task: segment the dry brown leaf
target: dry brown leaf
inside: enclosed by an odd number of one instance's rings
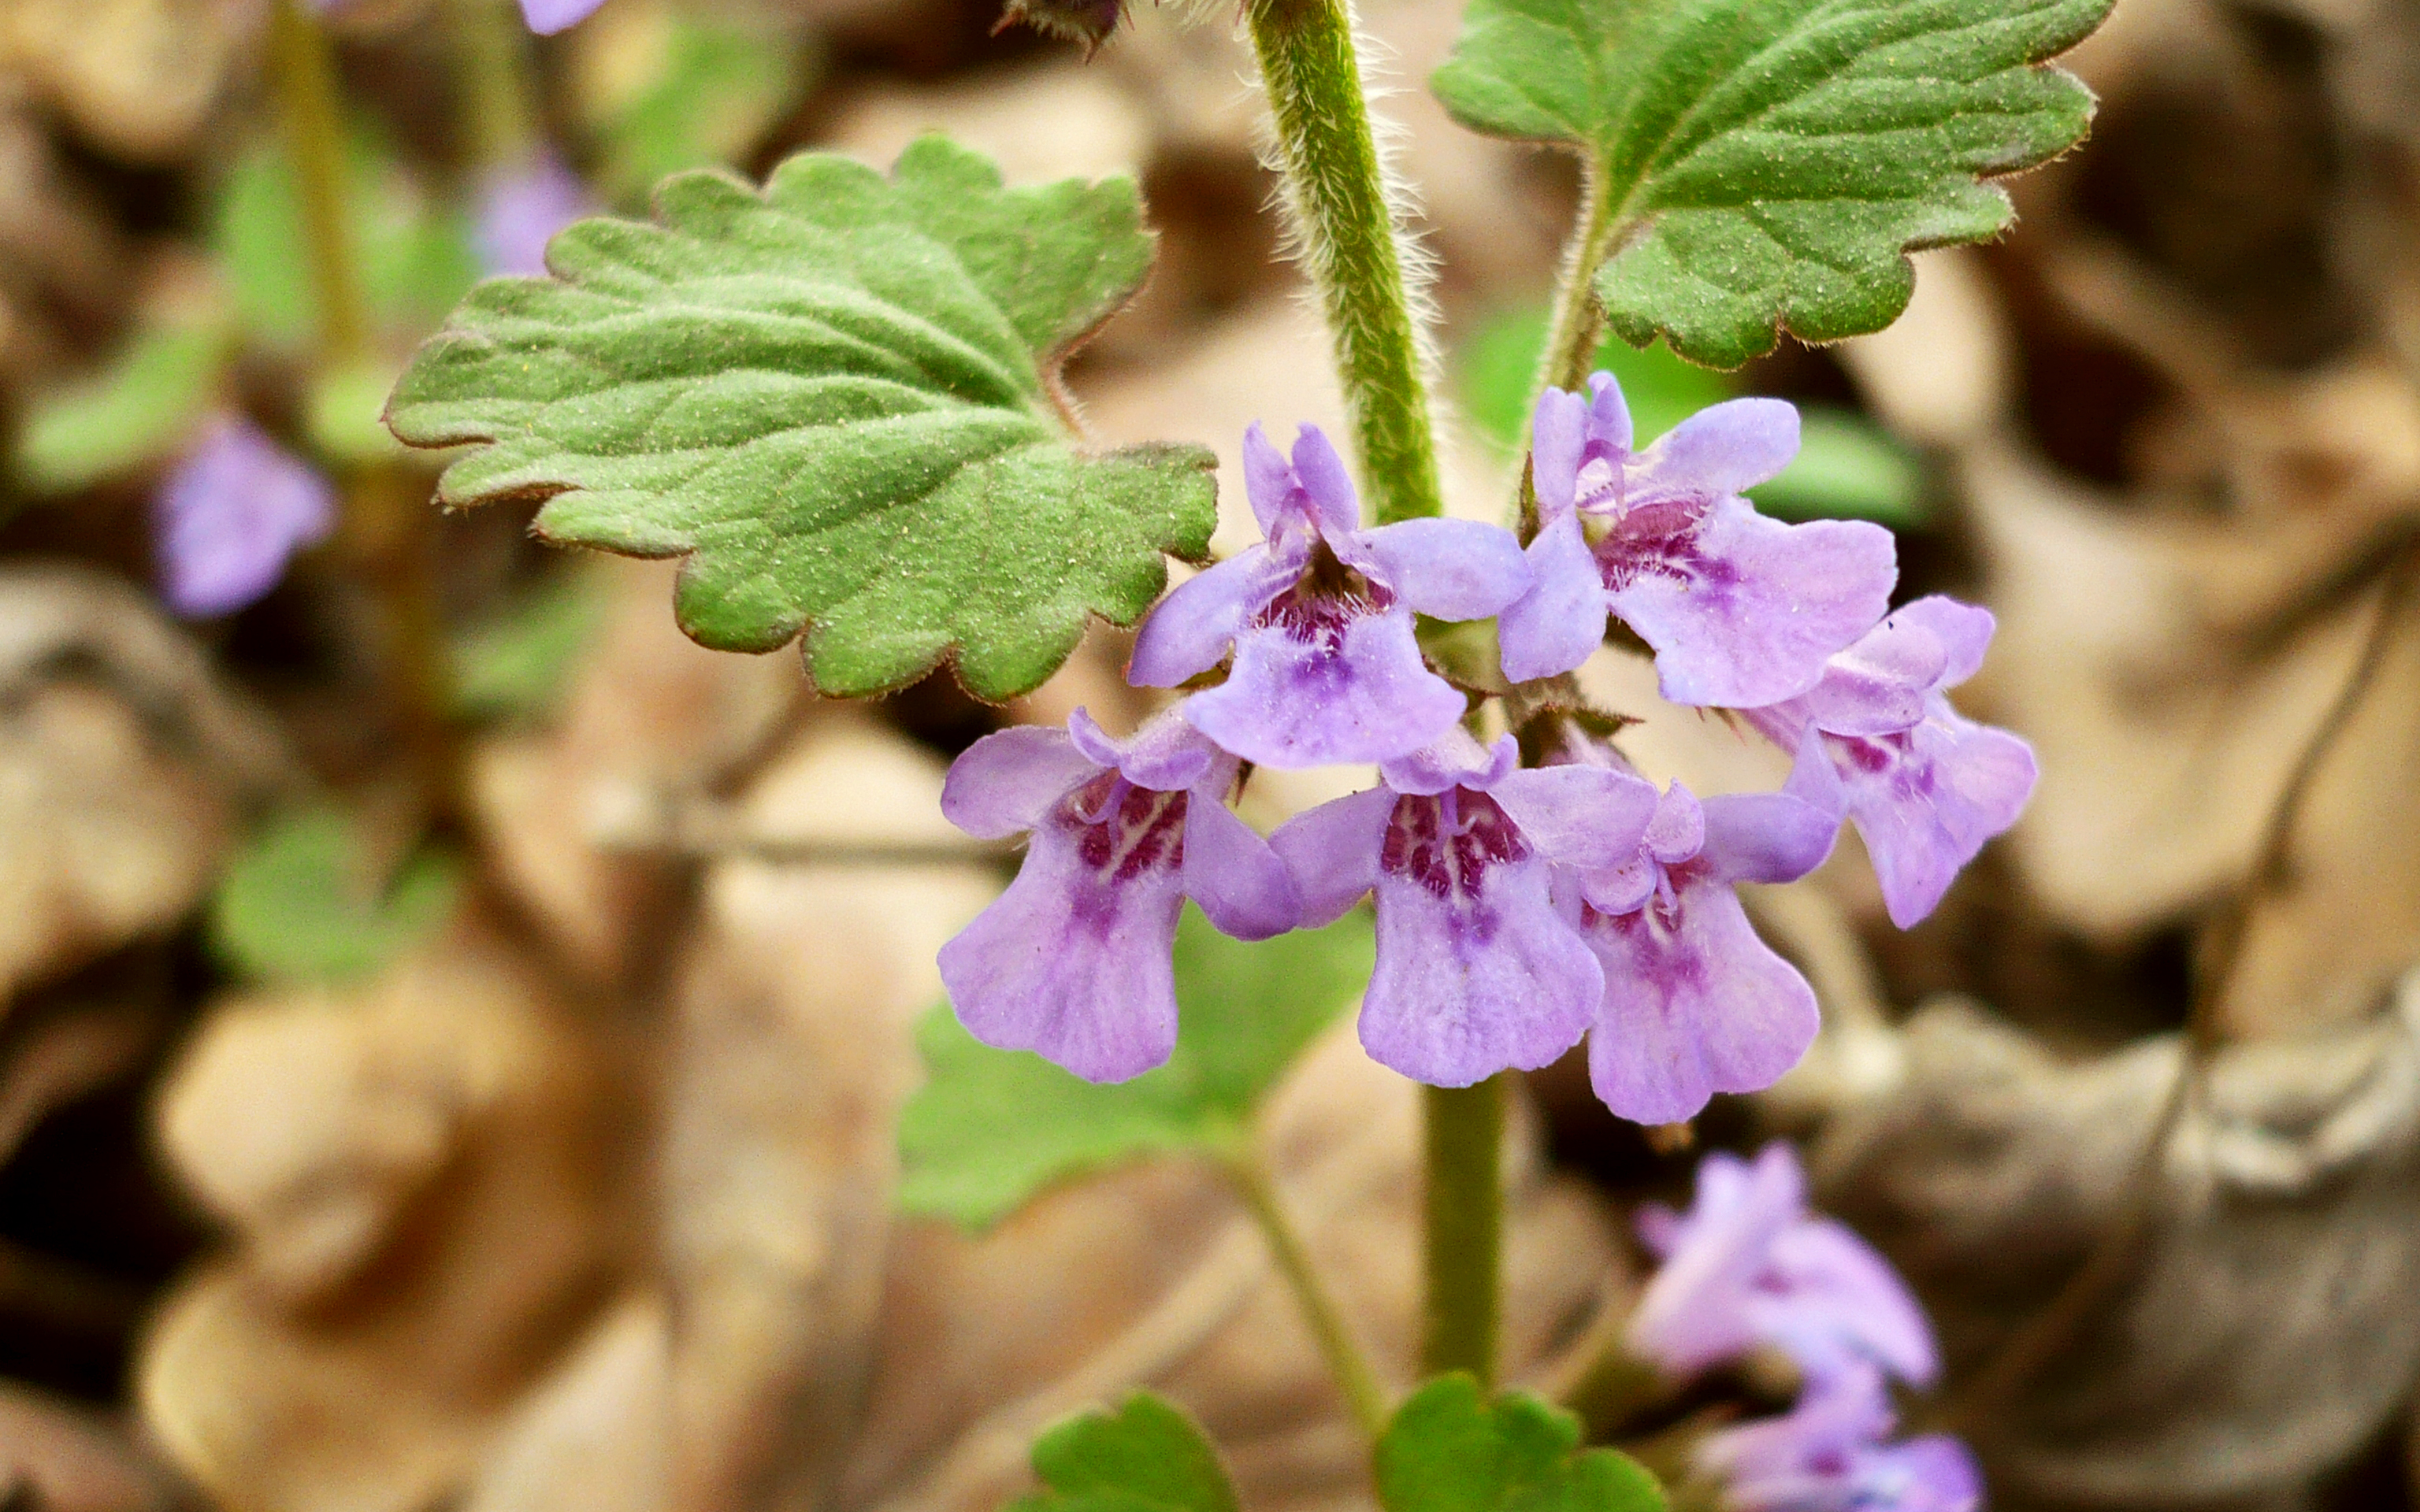
[[[0,1384],[0,1483],[11,1499],[27,1492],[41,1512],[163,1512],[175,1503],[166,1478],[117,1426],[85,1409],[69,1406],[16,1385]]]
[[[268,1511],[406,1512],[458,1487],[519,1396],[551,1368],[603,1299],[612,1275],[628,1262],[627,1088],[618,1089],[592,1033],[473,920],[344,997],[302,991],[221,1009],[171,1080],[163,1109],[164,1140],[185,1176],[235,1225],[239,1245],[183,1280],[158,1315],[140,1359],[138,1393],[147,1423],[180,1466],[227,1504]]]
[[[166,158],[183,149],[203,121],[246,40],[256,30],[263,8],[254,0],[13,0],[0,10],[0,62],[10,63],[74,120],[78,128],[116,155],[148,162]]]
[[[223,689],[196,647],[128,585],[70,568],[23,568],[0,575],[0,1004],[32,980],[57,973],[180,918],[203,897],[247,807],[288,779],[286,759],[271,726]]]

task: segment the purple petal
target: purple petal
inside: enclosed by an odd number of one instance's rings
[[[1611,608],[1656,650],[1663,695],[1678,703],[1747,708],[1778,702],[1807,690],[1821,675],[1827,657],[1852,644],[1882,617],[1896,575],[1894,541],[1887,531],[1867,522],[1825,520],[1792,526],[1759,516],[1746,501],[1733,497],[1719,501],[1693,531],[1644,562],[1606,561],[1617,585],[1607,591]]]
[[[1293,452],[1293,467],[1321,534],[1333,541],[1357,532],[1360,529],[1361,514],[1357,492],[1343,459],[1319,425],[1306,424],[1300,426]]]
[[[1341,611],[1303,633],[1283,621],[1246,631],[1237,639],[1234,666],[1227,683],[1193,697],[1185,706],[1187,717],[1220,747],[1249,762],[1286,769],[1390,761],[1435,740],[1458,722],[1466,706],[1464,696],[1426,668],[1416,641],[1411,613],[1400,604],[1380,613]]]
[[[1258,941],[1294,929],[1301,913],[1300,902],[1286,865],[1267,842],[1227,808],[1216,793],[1197,790],[1191,796],[1186,822],[1183,867],[1184,889],[1219,931],[1238,939]]]
[[[1756,1342],[1743,1305],[1766,1262],[1772,1241],[1805,1213],[1804,1180],[1790,1147],[1776,1142],[1761,1152],[1753,1166],[1723,1152],[1711,1153],[1699,1165],[1696,1199],[1687,1214],[1659,1224],[1663,1264],[1645,1289],[1626,1328],[1633,1349],[1672,1375],[1684,1378],[1745,1352]]]
[[[1866,1457],[1893,1427],[1896,1420],[1879,1377],[1869,1369],[1808,1389],[1791,1412],[1712,1435],[1698,1448],[1697,1464],[1726,1481],[1724,1506],[1759,1512],[1846,1512],[1870,1504],[1857,1500],[1858,1480]],[[1879,1512],[1888,1504],[1870,1504]]]
[[[1939,1360],[1931,1327],[1917,1302],[1891,1265],[1846,1226],[1831,1219],[1807,1219],[1792,1226],[1774,1239],[1764,1278],[1746,1306],[1759,1333],[1789,1353],[1810,1378],[1827,1381],[1852,1370],[1860,1361],[1877,1365],[1914,1386],[1930,1386],[1939,1374]]]
[[[1931,627],[1901,612],[1890,615],[1851,647],[1831,656],[1814,687],[1790,703],[1821,729],[1841,734],[1878,735],[1902,730],[1921,719],[1928,696],[1939,686],[1948,664],[1947,648]]]
[[[1546,861],[1533,855],[1486,867],[1470,885],[1439,887],[1418,875],[1382,866],[1377,883],[1377,960],[1358,1021],[1361,1042],[1373,1059],[1414,1080],[1436,1086],[1467,1086],[1508,1068],[1537,1069],[1557,1059],[1585,1033],[1604,980],[1597,961],[1552,905]],[[1406,799],[1401,808],[1435,807],[1435,800]]]
[[[1685,785],[1676,779],[1661,797],[1641,841],[1647,854],[1658,862],[1668,866],[1690,860],[1701,852],[1705,840],[1705,818],[1702,806]]]
[[[278,583],[294,551],[323,539],[334,526],[333,488],[318,471],[285,451],[248,421],[221,417],[166,476],[153,504],[164,595],[177,613],[195,619],[228,613],[256,602]]]
[[[961,830],[980,840],[999,840],[1037,827],[1054,804],[1104,769],[1080,751],[1065,731],[1041,726],[1019,726],[986,735],[960,754],[949,770],[940,800],[941,813]]]
[[[1477,521],[1424,517],[1360,532],[1357,542],[1373,561],[1388,586],[1419,612],[1449,621],[1476,620],[1497,615],[1529,587],[1529,567],[1517,539],[1498,526]]]
[[[1985,1488],[1978,1465],[1962,1442],[1949,1435],[1935,1433],[1876,1450],[1864,1475],[1866,1504],[1882,1512],[1975,1512],[1982,1506]]]
[[[1520,827],[1525,839],[1557,863],[1589,869],[1611,868],[1636,856],[1660,798],[1653,784],[1635,775],[1590,765],[1569,764],[1512,771],[1487,790]]]
[[[1177,1020],[1171,955],[1183,892],[1171,844],[1157,861],[1120,877],[1085,857],[1090,828],[1062,815],[1035,830],[1032,847],[1012,887],[940,950],[938,964],[956,1015],[974,1039],[998,1048],[1031,1050],[1089,1082],[1124,1081],[1165,1062],[1173,1048]]]
[[[531,30],[540,35],[551,35],[568,28],[593,13],[601,4],[603,0],[520,0],[525,20]]]
[[[1798,972],[1757,937],[1730,885],[1707,880],[1683,881],[1672,904],[1652,901],[1633,913],[1613,918],[1591,913],[1585,934],[1605,965],[1606,994],[1589,1047],[1591,1082],[1601,1099],[1620,1117],[1651,1125],[1691,1118],[1717,1092],[1752,1092],[1770,1086],[1803,1057],[1820,1026],[1815,997]]]
[[[1140,626],[1125,675],[1135,687],[1175,687],[1223,660],[1248,617],[1295,579],[1301,563],[1280,558],[1265,546],[1255,546],[1178,585],[1151,612]]]
[[[1256,421],[1248,425],[1241,447],[1248,500],[1265,537],[1273,542],[1307,512],[1308,501],[1284,454],[1269,440],[1263,425]]]
[[[544,276],[547,272],[545,248],[556,233],[583,216],[595,213],[597,207],[583,183],[550,152],[534,161],[489,173],[481,184],[473,239],[484,272],[493,275]]]
[[[1623,502],[1631,508],[1667,500],[1708,500],[1739,494],[1779,474],[1796,455],[1801,440],[1797,409],[1786,401],[1765,398],[1743,398],[1714,405],[1689,417],[1634,458],[1624,471]]]
[[[1205,738],[1182,717],[1182,702],[1149,718],[1129,742],[1116,743],[1100,731],[1086,710],[1079,708],[1069,717],[1069,732],[1078,748],[1103,764],[1115,766],[1123,777],[1140,786],[1165,793],[1209,788],[1219,801],[1235,776],[1235,762]]]
[[[1995,629],[1995,619],[1989,610],[1941,595],[1931,595],[1912,602],[1893,612],[1889,619],[1921,628],[1934,636],[1946,651],[1946,665],[1935,686],[1946,688],[1958,686],[1971,678],[1979,668]]]
[[[1575,507],[1577,479],[1588,437],[1589,402],[1578,393],[1549,387],[1540,396],[1532,425],[1531,480],[1543,521],[1552,524],[1571,516]]]
[[[1932,712],[1911,731],[1874,739],[1823,735],[1819,737],[1822,756],[1837,781],[1848,813],[1864,839],[1893,922],[1904,930],[1930,915],[1960,871],[1990,839],[2014,825],[2038,778],[2034,754],[2023,740],[2007,732],[1967,720],[1935,694]],[[1811,796],[1822,781],[1819,774],[1792,775],[1792,789]]]
[[[1290,819],[1270,837],[1271,847],[1286,865],[1301,903],[1301,927],[1316,928],[1340,918],[1375,886],[1382,843],[1398,795],[1380,786],[1324,804]]]
[[[1458,725],[1446,730],[1435,742],[1382,765],[1382,775],[1390,790],[1403,795],[1434,795],[1460,786],[1490,791],[1518,766],[1518,745],[1509,733],[1485,746]]]
[[[1786,793],[1714,796],[1703,801],[1704,839],[1702,853],[1715,880],[1730,882],[1780,883],[1797,880],[1822,864],[1831,851],[1840,820],[1837,811]]]
[[[1580,667],[1603,641],[1607,615],[1603,579],[1576,515],[1568,511],[1549,518],[1527,549],[1530,589],[1502,611],[1497,625],[1503,675],[1516,683],[1555,675]]]
[[[1598,370],[1588,378],[1590,397],[1588,415],[1588,441],[1601,451],[1628,455],[1634,442],[1633,418],[1617,378],[1609,371]]]

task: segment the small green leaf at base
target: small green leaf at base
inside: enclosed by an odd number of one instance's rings
[[[187,442],[212,400],[229,347],[225,333],[216,323],[163,324],[141,331],[108,368],[85,383],[37,401],[27,416],[18,444],[14,470],[30,487],[45,493],[67,492],[173,455]]]
[[[1898,317],[1914,289],[1907,251],[1988,238],[2005,228],[2013,212],[2003,192],[1978,179],[2036,165],[2080,141],[2093,114],[2090,91],[2045,61],[2077,43],[2103,21],[2114,0],[1471,0],[1454,54],[1433,78],[1435,91],[1462,124],[1489,134],[1571,145],[1587,156],[1612,231],[1592,285],[1613,330],[1637,347],[1663,333],[1689,360],[1731,368],[1772,348],[1781,329],[1818,342],[1877,331]]]
[[[400,952],[437,931],[454,911],[459,890],[456,866],[447,857],[425,851],[415,856],[381,888],[352,824],[334,810],[316,810],[288,814],[272,821],[233,861],[213,902],[209,936],[215,951],[234,971],[254,980],[330,984],[371,976]]]
[[[442,497],[457,506],[513,497],[546,498],[535,527],[547,539],[644,557],[685,556],[675,612],[689,635],[719,650],[768,651],[803,634],[809,673],[830,695],[871,694],[903,685],[953,656],[969,690],[994,701],[1037,687],[1072,651],[1092,615],[1132,624],[1165,586],[1165,553],[1199,560],[1215,521],[1214,455],[1190,445],[1078,450],[1060,431],[1051,396],[1065,355],[1133,295],[1153,254],[1135,185],[1125,178],[1007,190],[987,160],[929,136],[904,152],[889,179],[842,156],[804,153],[780,166],[761,194],[717,172],[681,174],[659,187],[656,224],[590,219],[558,236],[549,253],[560,279],[497,279],[480,286],[413,362],[389,406],[392,428],[414,446],[476,445],[445,471]]]
[[[996,1222],[1052,1181],[1150,1153],[1211,1149],[1238,1133],[1303,1049],[1355,999],[1367,982],[1375,949],[1371,919],[1357,912],[1327,927],[1248,945],[1221,935],[1188,903],[1177,933],[1174,968],[1181,1026],[1170,1063],[1121,1085],[1091,1085],[1029,1053],[994,1050],[974,1041],[942,1004],[918,1026],[928,1080],[902,1112],[902,1209],[978,1227]]]
[[[1612,1449],[1579,1449],[1581,1427],[1575,1416],[1527,1393],[1507,1393],[1487,1404],[1472,1377],[1456,1373],[1432,1381],[1403,1404],[1376,1449],[1378,1497],[1386,1512],[1665,1512],[1667,1499],[1653,1476],[1634,1459]]]
[[[1046,1488],[1011,1504],[1010,1512],[1237,1512],[1237,1497],[1211,1443],[1187,1415],[1162,1397],[1136,1391],[1114,1412],[1096,1409],[1066,1420],[1047,1430],[1035,1443],[1032,1456],[1034,1472]]]

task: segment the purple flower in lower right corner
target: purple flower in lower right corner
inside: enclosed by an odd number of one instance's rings
[[[1867,1367],[1812,1383],[1790,1412],[1713,1434],[1697,1451],[1696,1469],[1722,1483],[1721,1504],[1729,1512],[1973,1512],[1982,1504],[1983,1480],[1969,1450],[1956,1438],[1939,1433],[1894,1443],[1887,1439],[1897,1425],[1879,1373]]]
[[[1305,926],[1325,924],[1374,892],[1377,955],[1359,1017],[1361,1041],[1373,1058],[1412,1079],[1435,1086],[1465,1087],[1508,1068],[1538,1069],[1579,1041],[1604,995],[1604,972],[1553,894],[1556,866],[1606,866],[1635,849],[1655,803],[1653,786],[1628,771],[1580,765],[1520,769],[1512,736],[1485,748],[1456,727],[1432,747],[1381,767],[1383,785],[1296,815],[1271,838],[1303,897]]]
[[[294,552],[326,538],[335,524],[334,490],[323,476],[240,416],[222,416],[212,420],[165,478],[154,499],[154,525],[163,592],[174,611],[187,618],[210,618],[246,608],[275,587]]]
[[[1764,1346],[1780,1350],[1813,1381],[1872,1367],[1921,1387],[1938,1377],[1938,1352],[1923,1311],[1891,1265],[1844,1224],[1808,1211],[1804,1173],[1791,1146],[1776,1140],[1751,1163],[1726,1152],[1710,1152],[1699,1165],[1695,1200],[1684,1213],[1650,1204],[1637,1216],[1640,1237],[1661,1262],[1631,1319],[1627,1338],[1632,1352],[1671,1377],[1683,1380]]]
[[[1831,658],[1813,688],[1783,702],[1741,711],[1751,724],[1797,759],[1787,790],[1854,822],[1867,845],[1892,922],[1907,929],[1931,913],[1957,874],[1989,840],[2013,825],[2034,788],[2038,768],[2030,748],[2015,734],[1965,718],[1950,705],[1946,690],[1974,675],[1995,628],[1990,611],[1937,595],[1914,601],[1890,614],[1851,648]]]
[[[1662,797],[1636,850],[1617,866],[1580,871],[1575,880],[1582,934],[1604,965],[1606,991],[1590,1037],[1590,1078],[1599,1097],[1618,1116],[1650,1125],[1674,1122],[1695,1116],[1715,1092],[1761,1091],[1799,1061],[1821,1026],[1817,1000],[1800,973],[1758,936],[1736,893],[1735,884],[1793,881],[1823,863],[1838,832],[1838,815],[1785,793],[1716,796],[1699,800],[1677,780]]]

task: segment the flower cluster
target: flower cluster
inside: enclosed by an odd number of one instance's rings
[[[1082,1076],[1117,1080],[1160,1063],[1174,1041],[1170,933],[1186,895],[1228,933],[1249,938],[1328,921],[1371,898],[1378,955],[1358,1024],[1370,1055],[1411,1078],[1446,1087],[1550,1063],[1587,1038],[1593,1086],[1616,1114],[1658,1124],[1692,1117],[1713,1094],[1765,1088],[1800,1058],[1819,1026],[1813,992],[1751,928],[1736,885],[1792,881],[1823,863],[1843,821],[1865,837],[1895,922],[1922,918],[1985,841],[2012,824],[2035,779],[2024,742],[1957,715],[1944,692],[1975,671],[1993,629],[1988,612],[1935,597],[1887,611],[1897,568],[1889,532],[1865,522],[1780,523],[1759,515],[1742,491],[1778,473],[1798,448],[1796,410],[1761,398],[1714,405],[1637,452],[1620,386],[1600,372],[1585,395],[1548,390],[1535,417],[1530,462],[1539,527],[1527,547],[1502,528],[1445,518],[1367,527],[1343,460],[1317,427],[1303,426],[1289,456],[1255,424],[1244,438],[1246,486],[1264,541],[1175,588],[1141,625],[1127,674],[1138,687],[1197,687],[1124,747],[1078,714],[1066,733],[1014,729],[976,744],[953,770],[946,809],[970,833],[1034,836],[1017,882],[942,955],[951,997],[969,1031],[992,1045],[1034,1049]],[[1782,792],[1699,797],[1677,781],[1660,792],[1579,714],[1565,676],[1602,644],[1614,617],[1654,650],[1663,694],[1673,702],[1731,710],[1794,759]],[[1521,727],[1484,743],[1467,696],[1423,657],[1415,616],[1495,620]],[[1374,764],[1378,785],[1295,817],[1263,844],[1224,805],[1245,767]]]
[[[1938,1355],[1922,1310],[1887,1262],[1843,1225],[1807,1212],[1803,1173],[1791,1147],[1776,1142],[1750,1163],[1717,1152],[1701,1163],[1695,1202],[1685,1214],[1652,1206],[1640,1214],[1641,1238],[1663,1262],[1629,1323],[1629,1348],[1668,1376],[1683,1380],[1762,1348],[1778,1350],[1795,1364],[1804,1381],[1803,1396],[1790,1412],[1715,1433],[1700,1446],[1697,1469],[1723,1485],[1722,1504],[1738,1512],[1967,1512],[1980,1504],[1981,1479],[1965,1447],[1953,1437],[1931,1435],[1896,1443],[1887,1381],[1926,1387],[1938,1377]]]

